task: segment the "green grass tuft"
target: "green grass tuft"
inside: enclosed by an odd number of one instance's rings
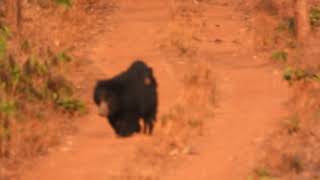
[[[295,21],[293,17],[288,17],[290,18],[287,18],[280,22],[280,23],[276,29],[277,31],[284,32],[294,33],[295,31]]]
[[[7,42],[6,41],[5,37],[0,34],[0,60],[3,59],[6,53]]]
[[[290,84],[294,82],[301,81],[314,81],[319,82],[320,80],[320,74],[319,69],[306,68],[304,69],[300,68],[286,67],[288,68],[284,69],[283,76],[284,80],[289,81]]]
[[[59,53],[58,52],[57,57],[58,61],[63,62],[71,62],[72,60],[71,56],[70,56],[65,52],[64,51]]]
[[[277,51],[273,52],[271,58],[276,61],[282,62],[286,62],[288,57],[288,53],[282,50]]]
[[[254,177],[252,176],[251,175],[248,179],[266,180],[275,180],[277,179],[273,176],[271,174],[266,168],[261,167],[259,168],[254,169]],[[257,178],[254,178],[255,177]]]
[[[5,25],[1,25],[0,28],[0,34],[4,36],[6,38],[8,38],[12,36],[12,33],[9,27]]]
[[[320,26],[320,7],[312,7],[310,10],[309,16],[310,20],[310,24],[313,26]]]
[[[79,112],[84,113],[85,111],[85,107],[84,103],[79,100],[68,97],[64,97],[66,98],[59,99],[56,101],[56,105],[61,108],[65,111],[71,113]]]
[[[56,3],[67,8],[68,8],[72,6],[72,1],[70,0],[55,0]]]
[[[2,115],[4,117],[13,117],[16,113],[17,109],[16,106],[16,102],[13,100],[1,100],[0,103],[0,115]]]
[[[49,72],[49,68],[45,63],[41,63],[35,55],[30,56],[28,59],[25,63],[23,67],[24,72],[26,75],[33,76],[40,76],[47,75]]]

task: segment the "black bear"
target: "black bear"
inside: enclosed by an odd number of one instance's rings
[[[144,125],[143,133],[152,134],[153,129],[156,118],[158,102],[157,85],[156,79],[154,77],[152,68],[147,66],[142,60],[135,60],[127,70],[110,79],[97,81],[94,91],[94,103],[98,106],[100,115],[106,117],[117,135],[122,136],[129,136],[136,132],[140,132],[140,126],[139,122],[140,118],[143,119]]]

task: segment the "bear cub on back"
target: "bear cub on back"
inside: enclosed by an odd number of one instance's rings
[[[117,135],[123,137],[132,135],[132,134],[140,131],[139,119],[142,118],[144,123],[143,133],[152,134],[157,112],[158,101],[157,84],[155,77],[154,77],[152,68],[147,66],[142,60],[135,60],[127,70],[110,79],[97,81],[94,91],[94,96],[93,98],[95,103],[99,109],[99,115],[106,117]]]

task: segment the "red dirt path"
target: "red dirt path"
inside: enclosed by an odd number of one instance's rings
[[[266,64],[265,60],[256,55],[253,50],[252,35],[244,18],[244,14],[234,9],[233,5],[224,3],[228,1],[221,0],[221,3],[209,3],[204,6],[203,15],[207,25],[199,51],[194,60],[209,63],[216,74],[218,89],[218,107],[215,113],[215,118],[206,124],[206,135],[198,139],[197,146],[199,154],[195,156],[186,156],[178,168],[162,175],[158,179],[190,180],[209,179],[231,180],[240,179],[246,179],[250,171],[254,166],[255,155],[259,154],[259,142],[275,128],[278,121],[285,112],[283,103],[287,100],[289,92],[278,72]],[[95,107],[90,100],[94,81],[98,79],[111,76],[126,68],[136,58],[142,58],[153,67],[159,82],[160,108],[160,115],[168,111],[175,102],[181,91],[181,85],[176,74],[186,69],[169,59],[167,55],[159,49],[159,34],[165,30],[170,19],[169,13],[171,1],[164,1],[120,0],[119,9],[113,16],[113,26],[112,31],[99,34],[98,41],[91,43],[87,51],[88,66],[84,68],[83,77],[79,81],[93,80],[84,88],[89,102],[89,114],[77,122],[79,131],[74,136],[66,137],[64,143],[52,151],[49,155],[37,160],[35,165],[21,176],[23,180],[50,180],[63,179],[86,180],[113,179],[112,177],[122,171],[123,167],[132,162],[126,161],[136,155],[134,151],[152,138],[140,135],[125,139],[116,138],[106,121],[98,116]],[[215,38],[222,39],[220,43],[214,43]],[[197,6],[196,2],[192,5]]]

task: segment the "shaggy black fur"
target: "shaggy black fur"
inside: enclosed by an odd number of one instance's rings
[[[126,71],[110,79],[98,81],[94,91],[94,101],[100,110],[100,115],[106,116],[118,136],[129,136],[136,132],[140,131],[139,119],[142,118],[144,122],[144,133],[152,134],[153,129],[156,118],[158,101],[157,88],[157,83],[153,73],[152,68],[148,67],[142,60],[135,60],[132,64]]]

